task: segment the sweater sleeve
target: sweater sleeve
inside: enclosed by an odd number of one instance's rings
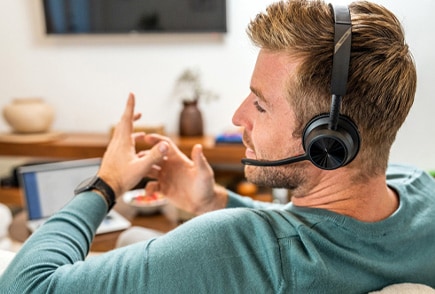
[[[262,216],[249,209],[226,209],[203,215],[193,219],[161,237],[145,242],[141,242],[92,257],[86,258],[96,230],[106,214],[107,208],[106,204],[100,196],[91,192],[86,192],[75,197],[69,204],[37,230],[26,242],[4,273],[0,278],[0,293],[136,293],[140,292],[155,293],[206,293],[211,289],[215,290],[222,288],[222,293],[229,293],[231,289],[239,287],[249,292],[261,289],[260,293],[265,293],[271,287],[270,283],[265,283],[263,277],[272,271],[280,271],[279,250],[275,243],[263,244],[264,239],[275,239],[274,233]],[[261,238],[245,242],[258,234]],[[259,259],[267,267],[258,266]],[[247,255],[258,257],[246,259]],[[251,230],[246,228],[255,228],[255,233]],[[230,282],[227,277],[233,277]]]
[[[29,292],[36,293],[41,292],[46,293],[53,285],[52,283],[59,270],[66,266],[70,266],[85,259],[89,251],[92,240],[98,227],[105,216],[107,211],[107,206],[103,199],[98,195],[92,192],[86,192],[74,197],[67,206],[52,217],[43,225],[29,237],[15,257],[8,268],[0,278],[0,282],[2,290],[8,289],[7,293],[25,293]]]

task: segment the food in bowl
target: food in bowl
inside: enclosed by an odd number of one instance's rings
[[[142,194],[132,197],[130,201],[133,203],[140,204],[149,204],[155,201],[162,199],[164,199],[164,196],[158,193],[154,193],[150,195]]]
[[[125,193],[123,197],[124,202],[135,208],[142,213],[149,214],[158,212],[161,208],[167,204],[167,200],[165,196],[160,193],[146,194],[145,189],[135,189],[137,190],[132,190]]]

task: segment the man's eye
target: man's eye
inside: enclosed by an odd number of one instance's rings
[[[264,113],[265,111],[266,110],[259,105],[258,101],[256,101],[255,100],[254,105],[259,112]]]

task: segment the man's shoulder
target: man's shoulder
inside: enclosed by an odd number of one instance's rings
[[[387,182],[392,183],[406,185],[421,185],[419,186],[435,185],[435,181],[428,173],[421,169],[417,167],[411,165],[399,164],[389,164],[386,173]]]
[[[227,238],[234,240],[250,236],[252,240],[258,237],[263,240],[275,240],[282,237],[283,231],[287,234],[296,234],[298,223],[298,218],[285,210],[244,208],[226,208],[201,215],[191,220],[184,224],[186,230],[191,230],[200,235],[207,235],[207,238],[213,238],[213,236],[221,240]]]
[[[239,208],[227,208],[211,212],[203,215],[198,218],[198,221],[211,225],[226,228],[227,228],[230,224],[231,228],[235,228],[240,227],[244,229],[248,226],[264,226],[269,227],[271,220],[284,213],[284,210],[272,209],[265,209],[249,208],[241,207]]]
[[[414,209],[426,209],[433,210],[435,206],[435,182],[434,178],[422,169],[412,166],[400,164],[394,164],[389,166],[386,174],[387,178],[387,185],[397,191],[401,199],[401,202],[413,203]]]

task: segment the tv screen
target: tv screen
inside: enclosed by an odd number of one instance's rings
[[[111,33],[115,34],[134,33],[183,33],[226,32],[227,28],[226,21],[226,0],[43,0],[46,34],[104,34]]]

